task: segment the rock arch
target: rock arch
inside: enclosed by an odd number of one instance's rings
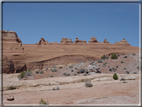
[[[45,43],[45,39],[43,38],[41,38],[38,44],[39,45],[41,45],[41,41],[44,41]]]

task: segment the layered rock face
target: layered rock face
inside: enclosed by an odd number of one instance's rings
[[[78,39],[77,37],[74,43],[76,44],[80,43],[78,44],[82,43],[86,43],[86,41],[84,40],[78,40]]]
[[[98,42],[96,38],[94,37],[92,37],[89,41],[89,43],[97,43]]]
[[[59,43],[62,44],[70,44],[74,42],[70,39],[66,38],[62,38],[61,42]]]
[[[103,42],[104,43],[109,43],[106,38]]]
[[[22,46],[22,41],[19,39],[17,34],[15,33],[17,32],[10,31],[6,32],[8,31],[1,31],[2,36],[1,34],[2,37],[3,35],[3,41],[2,39],[3,45],[2,49],[3,47],[3,72],[8,73],[20,72],[24,70],[26,70],[25,56],[24,52],[24,48]]]
[[[117,42],[114,44],[121,44],[126,45],[130,45],[127,41],[127,39],[126,41],[124,37],[123,40],[119,41],[121,42]]]

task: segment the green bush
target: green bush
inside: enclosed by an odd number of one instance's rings
[[[13,86],[11,86],[7,89],[10,90],[15,90],[17,88]]]
[[[25,76],[25,71],[23,71],[19,74],[21,75],[18,75],[18,78],[21,79]]]
[[[124,63],[124,61],[121,61],[121,63]]]
[[[105,59],[103,60],[108,59],[109,59],[109,56],[105,55],[104,55],[100,57],[102,58],[100,59]]]
[[[39,104],[41,104],[48,105],[49,103],[44,101],[42,98],[39,102]]]
[[[118,59],[118,57],[116,53],[112,53],[114,54],[111,54],[111,59]]]
[[[133,74],[137,74],[137,72],[133,72]]]
[[[136,55],[134,52],[132,55]]]
[[[28,76],[32,76],[32,72],[29,70],[27,71],[22,71],[20,74],[19,76],[18,74],[18,78],[21,79],[24,77]]]
[[[118,77],[116,73],[114,73],[113,78],[114,80],[118,80]]]
[[[35,71],[36,74],[40,73],[38,72],[40,71]]]
[[[85,69],[80,69],[79,71],[80,73],[84,73],[85,71]]]
[[[127,58],[127,56],[122,57],[125,58]]]

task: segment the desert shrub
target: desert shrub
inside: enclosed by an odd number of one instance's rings
[[[66,73],[64,73],[62,74],[66,76]]]
[[[111,59],[118,59],[118,57],[116,53],[112,53],[114,54],[111,54]]]
[[[57,72],[57,70],[55,69],[53,69],[52,72]]]
[[[114,73],[117,69],[116,68],[112,68],[112,70]]]
[[[118,68],[118,66],[115,67]]]
[[[61,67],[63,66],[59,67],[59,69],[63,68]]]
[[[71,69],[71,73],[72,72],[75,70]]]
[[[98,60],[98,63],[103,63],[103,61],[102,60]]]
[[[109,68],[109,71],[112,71],[112,68]]]
[[[42,99],[39,101],[39,104],[49,105],[47,104],[50,104]]]
[[[70,76],[72,74],[67,73],[69,74],[66,74],[66,76]]]
[[[11,86],[7,89],[10,90],[15,90],[17,88],[13,86]]]
[[[25,71],[23,71],[19,74],[21,75],[18,75],[18,78],[21,79],[25,76]]]
[[[74,74],[74,76],[77,76],[77,74]]]
[[[124,61],[121,61],[121,63],[124,63]]]
[[[132,55],[136,55],[134,52]]]
[[[40,71],[35,71],[36,74],[40,73],[38,72]]]
[[[75,68],[76,70],[78,69],[76,68]]]
[[[127,58],[127,56],[122,57],[125,58]]]
[[[80,69],[79,71],[80,73],[84,73],[85,71],[85,69]]]
[[[90,65],[94,65],[96,63],[94,61],[90,63]]]
[[[55,76],[51,76],[49,77],[53,77]]]
[[[45,72],[41,71],[40,70],[39,74],[43,74]]]
[[[27,76],[32,76],[32,72],[29,70],[27,71],[26,71],[24,76],[26,77]]]
[[[69,68],[73,68],[73,65],[70,65]]]
[[[125,71],[125,73],[130,74],[129,71]]]
[[[118,54],[117,56],[119,57],[121,55]]]
[[[109,56],[105,55],[104,55],[100,57],[102,58],[100,59],[105,59],[103,60],[108,59],[109,59]]]
[[[118,80],[118,77],[116,73],[113,75],[113,79],[115,80]]]
[[[133,72],[133,74],[137,74],[137,72]]]
[[[92,87],[94,85],[90,82],[86,82],[85,85],[87,87]]]
[[[48,66],[47,68],[44,70],[48,70]]]
[[[84,76],[87,76],[87,74],[84,74]]]
[[[128,68],[123,68],[126,69]]]

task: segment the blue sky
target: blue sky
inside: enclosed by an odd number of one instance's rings
[[[87,42],[89,41],[91,37],[96,37],[98,41],[103,42],[105,38],[111,43],[113,43],[118,42],[124,38],[133,46],[135,46],[139,47],[139,4],[137,3],[3,3],[3,30],[15,31],[18,35],[18,36],[22,41],[23,44],[34,44],[39,42],[40,38],[43,38],[51,43],[57,41],[59,44],[63,37],[69,38],[73,40],[73,42],[77,36],[80,40],[86,40]]]

